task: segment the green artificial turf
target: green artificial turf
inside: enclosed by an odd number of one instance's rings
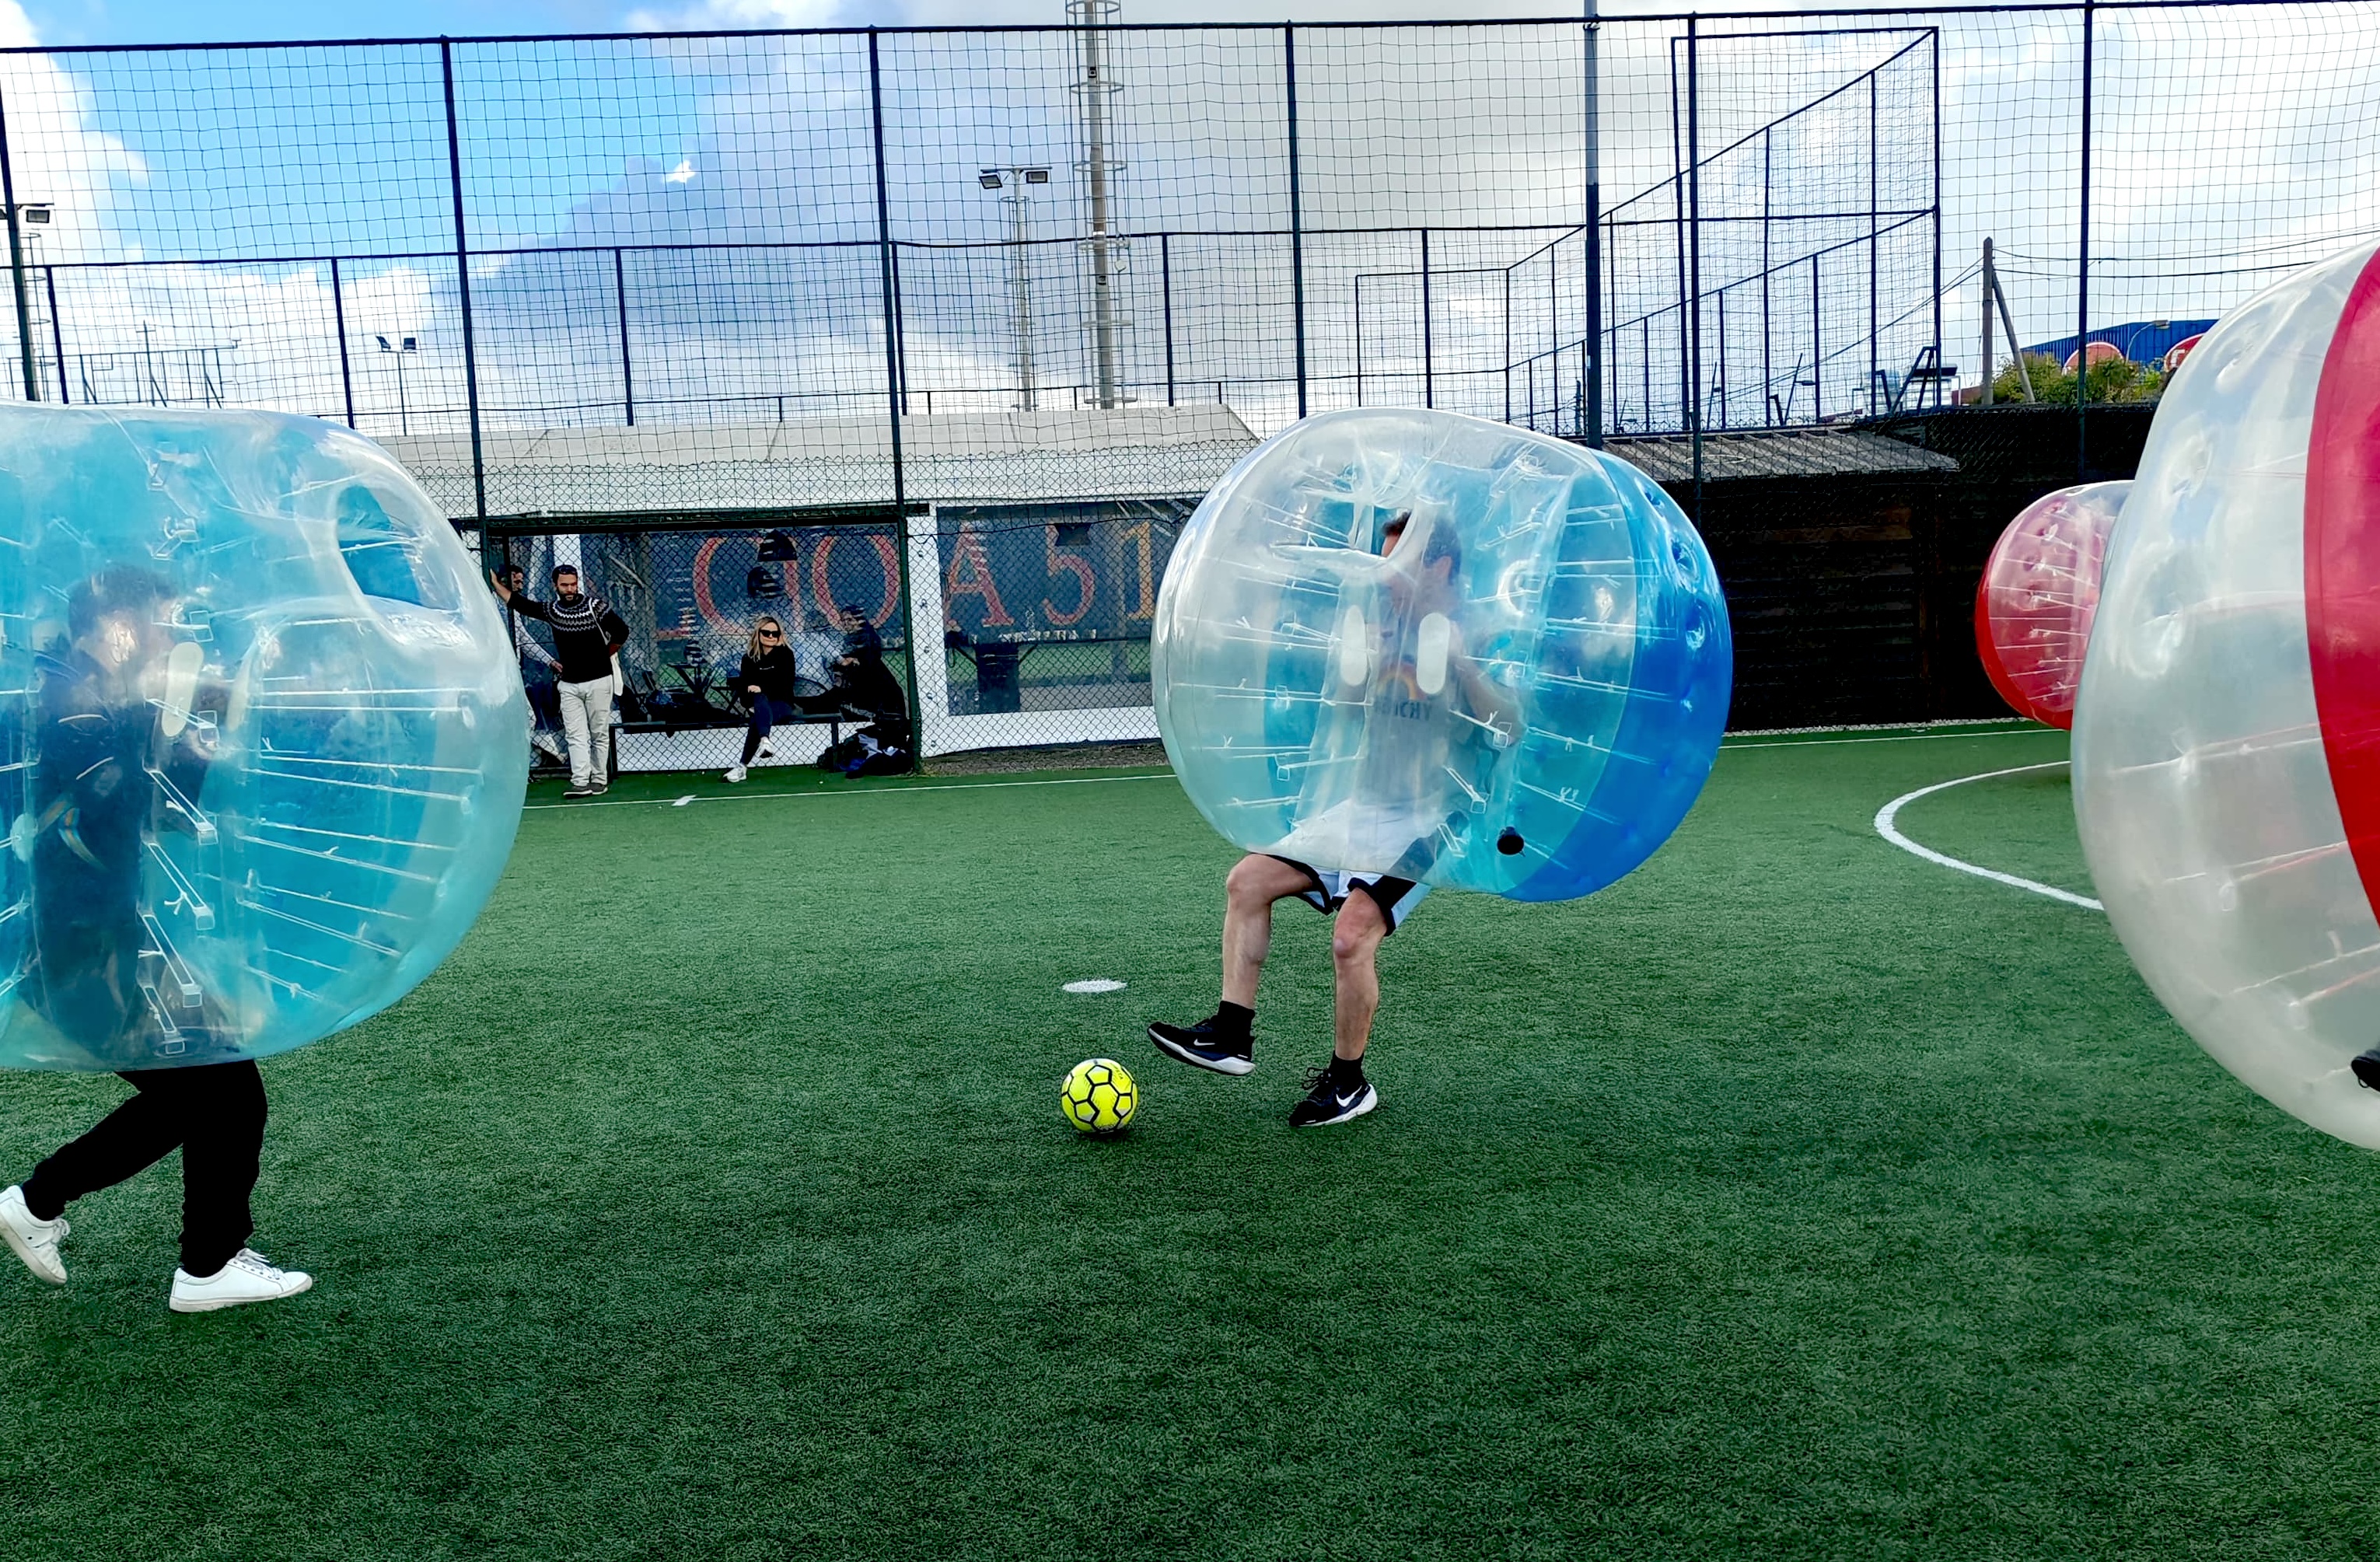
[[[1342,1130],[1294,1134],[1282,1117],[1328,1045],[1327,925],[1282,907],[1253,1076],[1209,1078],[1161,1060],[1139,1027],[1211,1005],[1223,847],[1164,775],[990,784],[632,780],[600,806],[538,807],[482,923],[421,990],[351,1035],[264,1065],[273,1099],[258,1244],[320,1278],[295,1302],[189,1319],[164,1310],[179,1190],[170,1166],[77,1205],[63,1292],[0,1260],[0,1555],[106,1558],[1445,1557],[2371,1557],[2380,1523],[2370,1471],[2380,1431],[2380,1162],[2289,1120],[2222,1073],[2162,1014],[2097,914],[1925,863],[1873,833],[1880,805],[1930,781],[2062,757],[2062,735],[1999,727],[1972,736],[1768,741],[1729,749],[1686,828],[1637,875],[1582,903],[1533,907],[1443,893],[1384,947],[1376,1115]],[[2062,781],[2048,772],[1939,793],[1905,811],[1912,837],[1985,865],[2084,887]],[[124,1094],[115,1080],[16,1075],[0,1086],[0,1177],[15,1177]],[[1140,1122],[1116,1142],[1078,1139],[1056,1117],[1062,1072],[1093,1052],[1123,1058],[1145,1088]],[[1090,975],[1131,984],[1098,998],[1058,990]]]

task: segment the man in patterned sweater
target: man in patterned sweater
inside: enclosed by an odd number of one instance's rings
[[[560,665],[556,686],[573,779],[565,797],[578,798],[600,794],[608,788],[611,703],[613,697],[613,660],[628,637],[628,626],[602,598],[581,592],[577,567],[560,563],[551,571],[554,599],[543,603],[517,594],[492,571],[490,578],[500,599],[516,613],[548,623]]]

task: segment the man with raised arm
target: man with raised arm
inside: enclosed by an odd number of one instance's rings
[[[608,789],[612,702],[616,693],[613,677],[613,660],[628,638],[628,626],[602,598],[581,592],[577,568],[559,563],[552,570],[553,599],[541,603],[520,594],[492,571],[490,578],[500,599],[516,613],[544,621],[552,632],[559,670],[556,685],[572,778],[565,798],[580,798],[600,794]]]

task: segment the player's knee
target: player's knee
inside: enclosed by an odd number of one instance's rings
[[[1332,942],[1333,960],[1342,964],[1369,961],[1388,930],[1385,918],[1367,894],[1352,895],[1335,921]]]
[[[1241,859],[1228,873],[1225,884],[1227,898],[1235,902],[1245,904],[1268,904],[1279,896],[1269,868],[1273,866],[1270,860],[1252,854]]]

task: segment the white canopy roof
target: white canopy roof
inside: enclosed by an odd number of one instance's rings
[[[890,420],[872,416],[765,422],[485,430],[482,438],[489,515],[502,516],[888,504],[894,498]],[[1180,407],[947,413],[904,418],[901,427],[905,497],[912,501],[1011,501],[1193,496],[1202,493],[1258,440],[1228,406],[1207,404]],[[440,431],[381,440],[453,516],[477,514],[468,431]]]

